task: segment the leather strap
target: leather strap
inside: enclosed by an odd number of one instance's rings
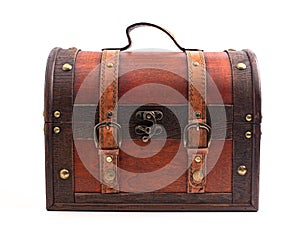
[[[100,73],[100,93],[99,116],[99,123],[107,123],[112,122],[117,123],[117,112],[118,90],[118,84],[119,50],[105,50],[102,54]],[[104,193],[115,193],[119,192],[118,160],[119,158],[118,133],[117,128],[112,125],[107,124],[100,128],[99,129],[99,158],[100,164],[101,192]]]
[[[204,55],[202,51],[186,51],[188,68],[188,98],[189,102],[188,113],[188,124],[198,123],[201,124],[206,123],[206,67]],[[188,134],[187,149],[189,169],[188,170],[188,178],[187,193],[203,193],[205,189],[206,163],[206,157],[208,152],[207,139],[208,138],[207,134],[208,132],[201,128],[194,127],[188,129]]]

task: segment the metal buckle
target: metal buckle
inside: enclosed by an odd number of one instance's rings
[[[120,148],[122,141],[121,129],[121,125],[117,124],[119,123],[111,122],[101,122],[94,126],[94,141],[96,148],[99,148],[98,131],[99,128],[105,127],[109,130],[110,127],[115,127],[117,130],[117,134],[118,148]]]
[[[208,125],[204,123],[199,123],[195,122],[197,123],[191,123],[185,126],[183,135],[183,139],[184,147],[187,147],[188,144],[187,135],[188,130],[193,127],[198,129],[196,130],[198,131],[201,129],[199,128],[206,130],[207,132],[207,142],[205,147],[202,148],[206,148],[210,145],[211,139],[211,127]]]

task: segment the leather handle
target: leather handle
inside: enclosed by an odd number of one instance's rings
[[[139,22],[141,23],[136,23],[131,25],[127,27],[126,32],[128,43],[126,46],[119,48],[105,48],[101,50],[117,50],[124,51],[130,48],[132,44],[132,40],[130,34],[130,32],[136,28],[143,27],[152,27],[158,29],[162,31],[170,37],[171,39],[180,50],[184,52],[187,50],[194,51],[201,51],[203,50],[195,49],[188,49],[184,48],[178,43],[173,35],[167,30],[157,25],[151,23],[143,22]]]

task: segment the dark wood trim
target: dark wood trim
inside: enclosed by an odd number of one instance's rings
[[[232,69],[233,101],[234,108],[233,115],[233,166],[232,173],[233,181],[232,179],[233,195],[233,203],[243,204],[251,202],[251,186],[252,164],[253,143],[252,139],[247,139],[244,134],[249,130],[253,135],[253,130],[252,123],[245,120],[247,114],[253,114],[254,111],[253,106],[253,91],[251,66],[247,54],[243,51],[227,51],[231,64]],[[248,172],[243,176],[238,174],[237,170],[241,165],[245,165]],[[246,69],[238,69],[237,66],[240,62],[246,64]]]
[[[53,100],[53,86],[54,68],[57,57],[58,51],[59,53],[60,48],[54,48],[50,53],[48,59],[46,69],[45,79],[44,96],[44,119],[45,123],[44,127],[45,143],[45,162],[46,184],[46,207],[49,208],[54,204],[53,173],[53,158],[52,156],[53,146],[54,145],[50,144],[51,140],[51,135],[49,134],[51,131],[51,126],[46,123],[50,121],[50,119]]]
[[[232,201],[232,193],[216,193],[194,194],[190,195],[186,193],[122,193],[115,195],[110,194],[88,193],[75,193],[75,203],[88,203],[111,204],[134,204],[137,202],[140,204],[185,204],[208,204],[206,203],[215,204],[230,204]]]
[[[166,212],[166,211],[170,212],[191,211],[221,211],[225,212],[232,211],[236,211],[240,212],[241,211],[256,212],[257,210],[253,205],[249,204],[102,204],[80,203],[73,204],[63,203],[57,203],[47,210],[73,211],[75,210],[78,211],[121,211],[125,212],[134,211],[145,211],[143,212],[151,211],[158,212],[162,211]]]
[[[50,208],[53,203],[70,203],[74,202],[73,150],[72,117],[74,69],[76,57],[78,50],[74,48],[66,50],[56,48],[50,53],[50,57],[47,64],[45,91],[45,123],[46,155],[46,172],[47,184],[46,188],[47,192],[47,208]],[[67,169],[70,171],[71,177],[65,180],[62,180],[59,175],[60,169]],[[66,63],[71,64],[72,68],[70,71],[63,71],[62,66]],[[57,110],[62,114],[59,118],[55,118],[52,113]],[[57,135],[53,131],[54,127],[59,127],[60,131]]]
[[[260,81],[259,70],[256,56],[250,49],[244,50],[247,54],[250,61],[252,72],[253,90],[254,102],[253,100],[254,116],[254,124],[253,129],[254,133],[253,144],[253,153],[252,170],[253,168],[252,175],[252,189],[251,202],[254,207],[258,210],[259,202],[259,189],[260,155],[260,148],[261,128],[260,124],[262,119],[261,112],[261,94]]]

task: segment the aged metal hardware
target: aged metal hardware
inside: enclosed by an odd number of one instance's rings
[[[94,141],[96,148],[99,148],[98,131],[99,128],[102,127],[106,127],[108,130],[111,127],[115,127],[117,130],[117,137],[118,147],[120,147],[122,142],[121,127],[122,126],[117,123],[113,122],[101,122],[94,126]]]
[[[202,161],[200,160],[202,160],[200,156],[196,156],[194,160],[198,163]]]
[[[193,175],[193,179],[196,181],[200,181],[204,178],[203,174],[201,170],[198,170],[194,172]]]
[[[59,118],[61,115],[60,111],[55,111],[53,114],[53,115],[55,118]]]
[[[65,180],[69,178],[70,177],[70,173],[68,169],[61,169],[59,173],[61,179]]]
[[[244,165],[242,165],[238,167],[237,172],[238,174],[242,176],[246,175],[247,171],[247,167]]]
[[[236,65],[237,69],[241,70],[245,70],[247,68],[246,64],[242,63],[239,63]]]
[[[183,139],[184,147],[187,147],[188,145],[188,141],[187,134],[189,129],[192,128],[196,128],[198,132],[201,129],[199,128],[206,130],[207,134],[207,142],[204,148],[206,148],[210,145],[211,139],[211,127],[208,125],[204,123],[191,123],[187,125],[186,125],[184,129],[183,135]]]
[[[108,170],[104,172],[104,176],[105,180],[109,181],[113,181],[116,177],[116,174],[114,170],[108,169],[110,170]]]
[[[245,134],[245,137],[248,139],[252,138],[252,132],[251,131],[247,131]]]
[[[107,156],[106,158],[106,162],[110,163],[111,161],[112,163],[113,158],[111,156]]]
[[[251,114],[247,114],[245,118],[245,119],[247,122],[251,122],[252,120],[252,115]]]
[[[149,124],[148,125],[144,124],[138,125],[135,127],[135,131],[137,135],[142,135],[142,141],[144,142],[148,142],[154,135],[158,135],[162,133],[162,127],[156,123],[159,121],[163,118],[163,114],[161,111],[155,110],[153,111],[140,111],[136,112],[136,118],[140,121],[146,122]]]
[[[62,66],[62,70],[64,71],[68,71],[72,70],[72,65],[68,63],[66,63]]]
[[[61,130],[59,126],[58,128],[57,126],[53,128],[53,132],[56,134],[59,134]]]

